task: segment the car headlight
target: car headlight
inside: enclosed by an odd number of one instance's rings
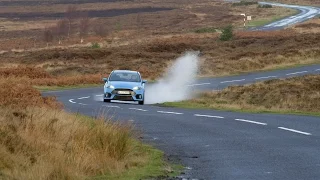
[[[143,88],[141,87],[137,87],[139,86],[135,87],[134,86],[133,90],[141,90]]]
[[[106,88],[112,89],[116,88],[112,85],[107,85]]]

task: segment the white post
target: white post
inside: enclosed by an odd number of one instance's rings
[[[243,16],[244,16],[244,28],[246,25],[246,15],[244,14],[239,14]]]

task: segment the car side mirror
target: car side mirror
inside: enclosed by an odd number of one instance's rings
[[[142,83],[147,83],[147,80],[142,80]]]
[[[102,80],[106,83],[108,80],[108,78],[102,78]]]

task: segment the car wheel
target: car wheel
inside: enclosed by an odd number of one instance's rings
[[[104,99],[104,102],[110,102],[112,101],[108,99]]]
[[[144,105],[144,99],[143,101],[139,101],[139,103],[140,105]]]

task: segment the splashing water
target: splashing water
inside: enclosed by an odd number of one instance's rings
[[[157,83],[146,86],[145,99],[145,104],[150,104],[168,102],[179,101],[188,99],[192,97],[192,87],[187,86],[195,82],[198,69],[199,52],[187,52],[186,54],[178,58],[174,64],[169,69],[166,73],[164,77],[157,82]]]

